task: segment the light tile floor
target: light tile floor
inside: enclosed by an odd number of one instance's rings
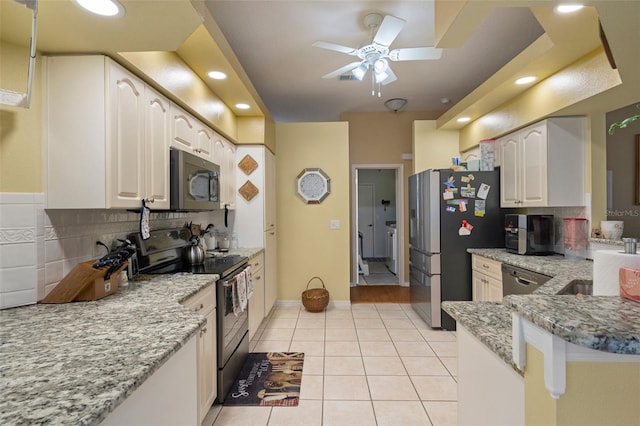
[[[251,342],[251,352],[298,351],[305,353],[300,402],[298,407],[222,407],[214,421],[213,426],[239,425],[244,426],[322,425],[327,426],[366,426],[457,425],[457,365],[455,332],[432,330],[419,318],[408,304],[355,304],[348,307],[330,307],[322,313],[309,313],[302,307],[279,306],[265,319]]]

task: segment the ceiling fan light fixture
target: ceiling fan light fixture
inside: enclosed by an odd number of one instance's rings
[[[385,107],[395,112],[396,112],[405,106],[407,102],[407,100],[403,98],[392,98],[384,102]]]
[[[368,67],[366,63],[361,63],[360,65],[352,70],[352,73],[356,79],[361,80],[362,80],[368,69]]]

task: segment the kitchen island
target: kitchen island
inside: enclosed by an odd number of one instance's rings
[[[640,413],[636,403],[630,403],[629,398],[640,390],[640,304],[613,296],[584,296],[556,295],[573,279],[592,279],[592,262],[584,260],[566,260],[561,256],[534,257],[514,255],[499,249],[470,249],[469,252],[552,276],[551,280],[529,295],[511,295],[504,298],[503,303],[475,302],[443,302],[443,308],[457,321],[459,346],[472,347],[513,386],[511,403],[521,405],[511,418],[514,423],[563,424],[569,419],[588,424],[607,422],[611,424],[640,424]],[[478,394],[477,379],[484,373],[473,366],[468,369],[463,366],[465,355],[459,352],[459,424],[465,424],[465,418],[480,424],[484,422],[476,416],[479,410],[489,412],[496,401],[488,398],[470,407],[465,396],[471,388]],[[600,392],[604,388],[614,388],[618,386],[623,392]],[[608,406],[616,408],[615,414],[601,408]],[[514,378],[509,371],[517,373],[522,379]],[[498,366],[503,362],[510,368]]]
[[[203,288],[215,284],[217,275],[197,275],[180,273],[171,275],[140,276],[114,294],[98,301],[57,304],[40,304],[0,311],[0,386],[2,394],[0,401],[0,425],[26,424],[91,425],[100,423],[148,379],[189,343],[205,322],[204,317],[189,310],[180,304]]]

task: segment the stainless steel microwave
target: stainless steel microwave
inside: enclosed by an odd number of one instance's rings
[[[536,215],[514,214],[507,214],[505,217],[505,247],[507,252],[515,253],[523,255],[544,255],[553,254],[554,244],[554,219],[553,215]]]
[[[220,208],[220,166],[187,152],[171,149],[170,154],[170,209],[177,211],[200,211],[215,210]]]

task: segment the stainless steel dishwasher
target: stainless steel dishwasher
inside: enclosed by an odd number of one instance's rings
[[[529,294],[553,277],[549,276],[503,263],[502,266],[503,296],[514,294]]]

